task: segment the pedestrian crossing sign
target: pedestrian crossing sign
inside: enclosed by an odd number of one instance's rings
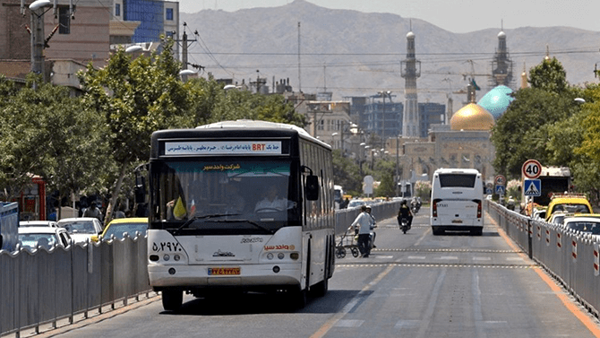
[[[525,180],[524,181],[524,195],[527,196],[534,196],[536,197],[541,196],[541,181],[538,179],[527,179]]]
[[[495,191],[497,195],[505,195],[505,187],[502,185],[496,185],[495,187]]]

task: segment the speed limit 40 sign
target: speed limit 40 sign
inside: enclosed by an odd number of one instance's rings
[[[534,179],[538,178],[541,174],[542,170],[542,166],[539,161],[538,161],[534,159],[530,159],[526,161],[525,161],[522,167],[522,172],[523,176],[527,179]]]

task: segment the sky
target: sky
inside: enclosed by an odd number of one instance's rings
[[[565,26],[600,32],[600,0],[446,0],[312,0],[306,0],[316,5],[332,9],[343,9],[354,10],[369,13],[379,12],[396,14],[406,18],[417,18],[454,33],[465,33],[490,28],[497,28],[512,29],[529,26],[536,27]],[[221,10],[232,12],[242,9],[258,7],[279,7],[290,3],[294,0],[179,0],[180,12],[193,13],[206,9]]]

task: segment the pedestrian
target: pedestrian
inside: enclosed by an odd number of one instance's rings
[[[374,229],[376,224],[376,220],[372,213],[372,209],[371,206],[367,205],[366,208],[367,213],[368,213],[372,220],[372,224],[371,229],[372,230]],[[373,234],[372,242],[372,248],[376,248],[375,241],[376,235],[375,231],[372,231]]]
[[[102,222],[102,218],[103,219],[101,211],[97,208],[96,202],[92,202],[89,208],[85,210],[84,214],[83,212],[83,217],[92,217],[96,218]]]
[[[351,226],[356,230],[358,230],[358,247],[362,257],[366,258],[370,255],[370,250],[368,244],[371,228],[373,224],[373,220],[367,211],[367,207],[363,204],[361,207],[361,212],[354,221]]]

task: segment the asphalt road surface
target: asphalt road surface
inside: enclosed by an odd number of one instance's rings
[[[164,312],[159,297],[103,315],[43,333],[38,336],[67,337],[270,337],[546,337],[600,337],[600,323],[581,307],[538,266],[508,240],[500,229],[487,217],[483,235],[474,237],[467,234],[432,235],[425,208],[415,218],[412,229],[404,236],[394,220],[379,221],[375,248],[369,258],[354,258],[349,251],[345,257],[336,260],[336,270],[329,284],[329,292],[322,298],[312,298],[303,310],[290,311],[285,301],[277,297],[256,294],[200,299],[185,295],[183,309],[179,313]]]

